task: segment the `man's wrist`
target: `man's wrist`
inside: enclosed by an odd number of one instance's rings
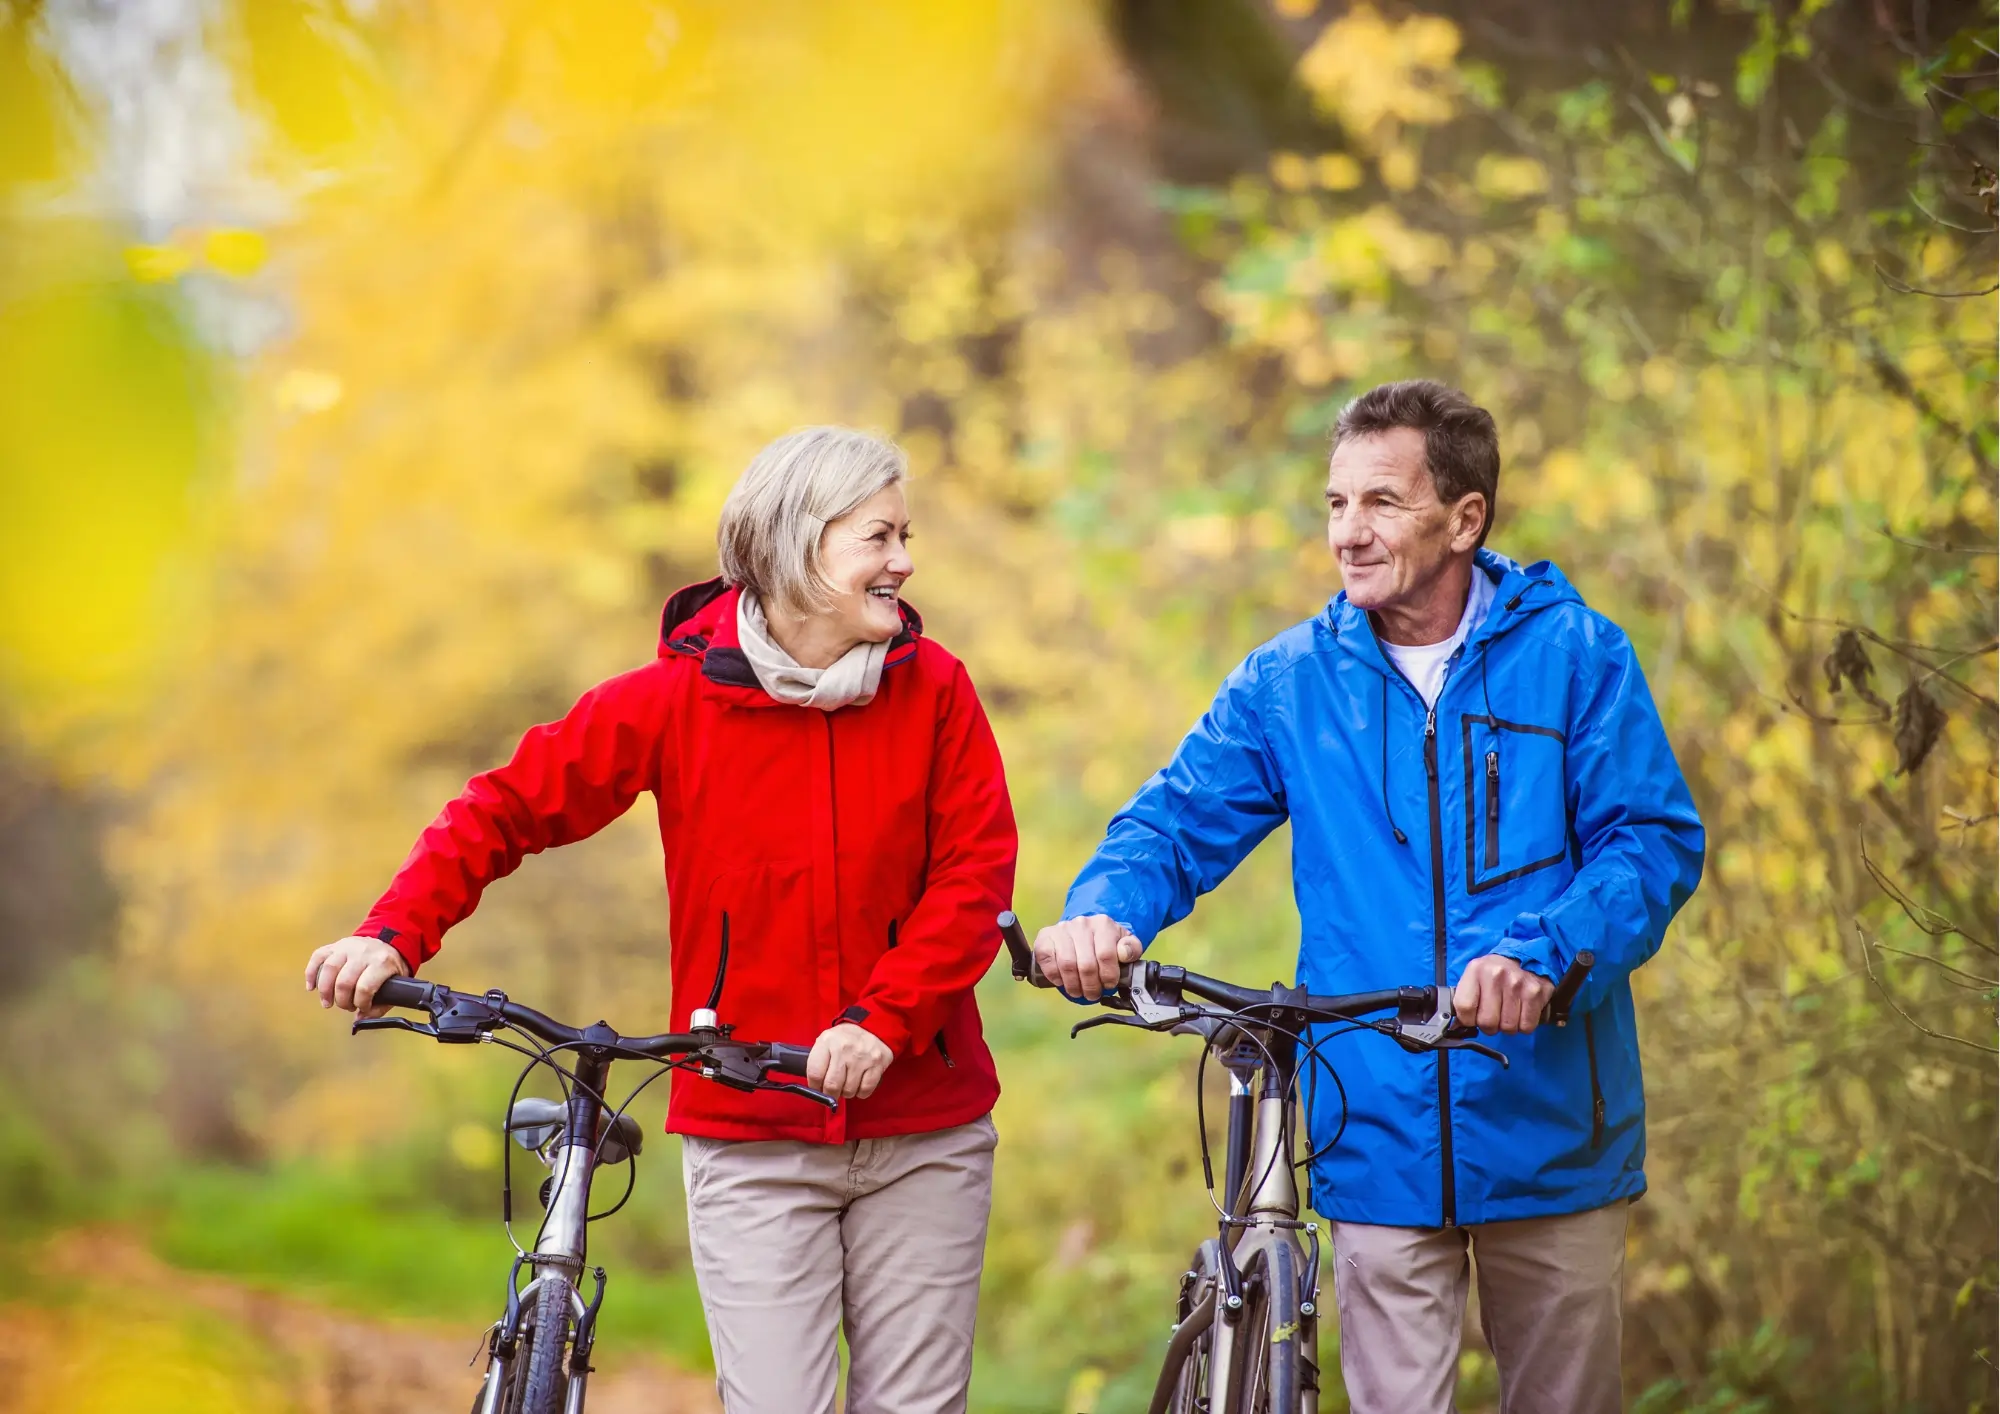
[[[1491,951],[1489,955],[1513,962],[1524,970],[1554,986],[1562,970],[1553,940],[1545,936],[1537,939],[1510,938],[1505,940]]]

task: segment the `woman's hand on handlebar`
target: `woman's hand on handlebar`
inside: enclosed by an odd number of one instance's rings
[[[807,1063],[806,1077],[809,1087],[839,1099],[865,1099],[873,1095],[895,1054],[887,1044],[857,1023],[841,1022],[821,1033],[812,1046]]]
[[[1121,965],[1138,960],[1143,950],[1137,938],[1122,925],[1105,915],[1089,915],[1054,924],[1041,930],[1034,943],[1035,961],[1042,974],[1068,995],[1096,1002],[1105,991],[1117,988]]]
[[[389,1009],[372,1005],[376,991],[387,978],[410,975],[410,969],[401,954],[387,942],[352,935],[314,950],[305,969],[305,987],[318,992],[322,1007],[354,1011],[364,1018],[379,1017]]]

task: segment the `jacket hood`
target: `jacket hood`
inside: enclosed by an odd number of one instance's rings
[[[1506,632],[1533,615],[1562,604],[1583,605],[1581,595],[1552,562],[1544,560],[1525,566],[1492,550],[1482,548],[1475,551],[1475,571],[1485,573],[1495,584],[1495,598],[1485,620],[1476,626],[1466,640],[1466,649]],[[1366,611],[1350,603],[1344,589],[1330,600],[1320,619],[1339,642],[1386,672],[1390,671]]]
[[[746,706],[784,706],[764,692],[739,641],[736,608],[742,590],[719,577],[679,589],[663,607],[658,657],[683,656],[699,659],[704,680]],[[899,598],[897,604],[904,628],[891,642],[884,671],[909,660],[923,631],[922,618],[912,605]]]

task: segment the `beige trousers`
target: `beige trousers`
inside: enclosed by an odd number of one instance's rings
[[[844,1328],[849,1349],[848,1414],[952,1414],[965,1408],[997,1135],[990,1117],[942,1131],[829,1145],[795,1141],[745,1142],[684,1138],[683,1156],[693,1260],[716,1360],[717,1384],[727,1414],[833,1414],[838,1374],[836,1331]]]
[[[1501,1414],[1618,1414],[1622,1401],[1620,1374],[1623,1265],[1628,1202],[1572,1215],[1452,1228],[1401,1228],[1338,1222],[1332,1225],[1342,1372],[1353,1414],[1450,1414],[1454,1393],[1468,1286],[1468,1255],[1477,1271],[1481,1324],[1499,1372]]]

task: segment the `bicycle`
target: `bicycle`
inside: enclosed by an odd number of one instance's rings
[[[551,1170],[539,1190],[544,1214],[531,1251],[514,1239],[511,1155],[503,1140],[502,1219],[517,1255],[508,1274],[505,1311],[487,1333],[488,1366],[471,1414],[582,1414],[596,1329],[608,1277],[602,1265],[589,1268],[595,1287],[587,1303],[582,1296],[588,1224],[616,1213],[633,1192],[643,1131],[627,1111],[640,1092],[670,1070],[687,1069],[737,1090],[780,1090],[832,1108],[838,1101],[804,1085],[772,1080],[771,1074],[805,1077],[809,1049],[797,1045],[737,1041],[717,1013],[729,954],[726,918],[720,967],[706,1006],[691,1012],[689,1032],[623,1037],[602,1021],[578,1030],[510,1000],[499,990],[473,995],[411,978],[389,978],[375,994],[376,1004],[426,1011],[428,1024],[397,1016],[357,1019],[353,1032],[399,1028],[450,1043],[494,1043],[530,1056],[510,1094],[504,1132]],[[615,1109],[605,1097],[611,1064],[624,1059],[659,1064]],[[589,1212],[593,1181],[600,1168],[629,1163],[625,1194],[604,1213]],[[519,1096],[527,1076],[541,1066],[555,1070],[563,1089],[562,1101]],[[510,1031],[530,1044],[521,1046],[495,1033]],[[566,1052],[576,1057],[567,1070],[557,1058]]]
[[[1507,1056],[1477,1040],[1478,1031],[1455,1020],[1451,988],[1427,985],[1340,995],[1318,995],[1279,984],[1258,991],[1169,965],[1145,960],[1121,965],[1119,985],[1098,1003],[1128,1016],[1095,1016],[1076,1023],[1071,1035],[1110,1024],[1199,1037],[1206,1043],[1195,1087],[1204,1183],[1216,1202],[1201,1083],[1211,1055],[1229,1076],[1229,1100],[1224,1186],[1216,1237],[1202,1242],[1179,1285],[1175,1322],[1148,1414],[1314,1414],[1318,1406],[1317,1329],[1320,1264],[1319,1226],[1302,1220],[1295,1171],[1340,1140],[1339,1130],[1323,1149],[1296,1160],[1296,1104],[1304,1061],[1324,1067],[1339,1089],[1339,1076],[1318,1049],[1335,1035],[1370,1030],[1390,1037],[1411,1052],[1468,1050],[1508,1065]],[[1010,910],[997,918],[1015,980],[1055,987],[1041,974],[1018,918]],[[1593,953],[1579,952],[1547,1003],[1543,1020],[1561,1027],[1594,961]],[[1313,1025],[1339,1027],[1311,1037]]]

